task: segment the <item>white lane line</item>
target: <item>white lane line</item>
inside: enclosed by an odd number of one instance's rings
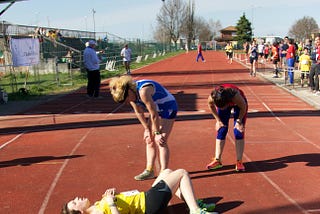
[[[290,202],[302,212],[302,213],[307,214],[309,212],[302,207],[292,198],[279,186],[263,172],[258,172],[267,182],[273,186],[273,188],[281,194],[284,198]],[[228,134],[228,138],[234,145],[235,147],[235,142],[233,138],[229,135]],[[243,155],[248,161],[249,162],[254,162],[244,153]]]
[[[305,137],[301,134],[295,130],[287,126],[287,124],[281,120],[278,116],[276,116],[268,106],[263,101],[262,103],[273,116],[284,126],[290,131],[292,132],[303,140],[303,141],[308,143],[314,146],[315,147],[320,150],[320,146],[314,143],[310,140]]]
[[[38,214],[42,214],[44,213],[49,201],[54,190],[65,168],[70,160],[71,159],[66,159],[63,164],[60,168],[51,184],[49,189],[46,195],[38,213]],[[86,134],[82,137],[69,154],[69,156],[75,155],[74,154],[81,144],[87,137],[89,134],[94,128],[89,129]]]
[[[314,213],[312,212],[316,213],[320,213],[320,209],[311,209],[307,211],[310,213]]]
[[[0,146],[0,150],[4,148],[5,147],[19,138],[24,134],[27,132],[22,132],[24,133],[19,133],[21,134],[17,135],[13,138],[2,145]]]
[[[50,187],[46,195],[38,213],[39,214],[43,214],[45,211],[49,201],[56,186],[65,168],[69,162],[70,159],[66,159],[63,163],[63,165],[61,166],[54,179],[50,186]],[[96,128],[92,128],[87,131],[87,132],[74,147],[69,155],[70,156],[74,155],[74,154],[79,147],[85,139],[86,139],[90,132],[91,132]],[[119,105],[119,106],[106,116],[107,117],[120,109],[124,104]]]
[[[303,213],[306,214],[308,214],[308,211],[299,205],[299,203],[292,198],[278,185],[270,178],[263,172],[259,172],[259,174],[279,192],[284,198],[290,202]],[[247,86],[247,88],[251,91],[252,95],[256,97],[256,99],[260,101],[263,105],[270,113],[273,117],[277,120],[285,127],[290,131],[294,133],[298,136],[302,137],[303,141],[305,139],[307,139],[298,133],[298,132],[291,128],[287,126],[287,124],[280,119],[272,110],[272,109],[257,96],[251,88]],[[245,153],[243,155],[249,162],[253,162],[252,161]],[[233,143],[235,146],[235,141],[229,136],[228,137]],[[308,140],[304,142],[312,143]]]

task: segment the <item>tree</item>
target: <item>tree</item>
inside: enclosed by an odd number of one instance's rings
[[[176,45],[179,38],[180,40],[180,32],[183,25],[183,16],[186,12],[186,4],[181,0],[166,0],[168,1],[164,2],[159,14],[158,13],[157,18],[158,28],[162,29],[166,35],[169,35],[171,41],[172,40],[175,44]]]
[[[195,5],[194,0],[192,0],[192,2],[191,4],[191,0],[189,0],[189,2],[187,6],[186,5],[186,10],[183,16],[183,21],[181,31],[182,36],[186,36],[185,37],[187,40],[188,47],[190,47],[190,45],[191,41],[195,39],[195,34],[194,30],[195,26],[194,16],[195,10]]]
[[[296,21],[291,27],[288,33],[288,35],[298,41],[303,41],[308,38],[310,38],[312,32],[316,31],[319,28],[317,23],[314,18],[306,16],[303,17],[303,18]]]
[[[214,38],[218,36],[221,29],[222,29],[222,25],[220,21],[221,20],[214,21],[211,19],[209,19],[209,25],[212,33],[212,37]]]
[[[210,29],[209,23],[204,19],[201,17],[196,17],[195,22],[195,27],[194,29],[195,35],[199,40],[200,41],[211,41],[212,39],[212,33]]]
[[[252,39],[253,34],[252,31],[251,22],[246,18],[245,13],[240,17],[240,18],[237,23],[236,28],[237,30],[235,39],[238,41],[239,45],[241,45],[246,42],[250,42]]]

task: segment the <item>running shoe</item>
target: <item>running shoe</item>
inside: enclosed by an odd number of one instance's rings
[[[208,163],[206,167],[208,168],[206,169],[213,170],[223,167],[222,163],[218,160],[217,159],[213,159],[211,163],[210,161],[209,165]]]
[[[134,177],[134,179],[139,181],[151,179],[155,178],[154,173],[153,171],[146,170],[145,169],[142,173]]]
[[[235,169],[237,172],[243,171],[241,172],[245,171],[245,167],[242,162],[243,161],[237,161]]]
[[[195,211],[190,211],[190,214],[219,214],[216,212],[210,212],[208,211],[204,208],[199,208]]]
[[[207,212],[208,211],[210,212],[214,211],[214,210],[216,206],[216,204],[214,203],[204,203],[203,200],[199,199],[197,201],[198,206],[202,209],[205,208]]]

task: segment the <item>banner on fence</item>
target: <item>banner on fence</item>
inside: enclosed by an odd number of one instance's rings
[[[10,41],[10,47],[12,55],[13,66],[27,66],[39,64],[40,58],[40,52],[39,41],[38,39],[28,38],[16,39],[12,38]]]

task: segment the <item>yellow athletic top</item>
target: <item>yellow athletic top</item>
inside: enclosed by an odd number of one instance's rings
[[[227,52],[233,52],[233,46],[232,45],[228,45],[225,47],[226,51]]]
[[[139,192],[136,190],[132,190],[134,191],[129,191],[120,193],[115,196],[115,204],[121,214],[144,214],[146,210],[145,203],[145,193],[143,192]],[[106,201],[102,197],[102,200],[96,202],[95,204],[96,208],[105,214],[111,214],[111,212],[109,206]]]
[[[300,70],[303,71],[310,71],[311,67],[311,63],[312,63],[310,56],[305,54],[302,54],[299,58]]]

